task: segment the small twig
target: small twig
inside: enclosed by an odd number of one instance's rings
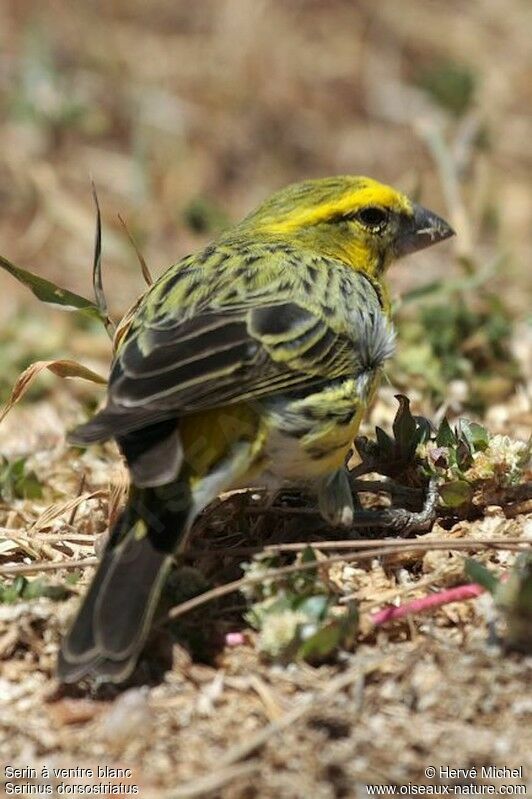
[[[153,284],[153,278],[145,260],[135,240],[129,230],[124,220],[120,214],[118,214],[118,218],[127,236],[129,241],[135,252],[140,266],[143,277],[147,285],[149,286]]]
[[[431,576],[406,585],[398,586],[381,593],[378,601],[374,601],[365,611],[369,613],[382,606],[383,603],[403,597],[417,590],[433,587],[438,579]],[[339,598],[339,604],[346,604],[359,599],[360,595],[358,590],[349,594],[343,595]]]
[[[463,601],[480,596],[486,589],[482,586],[475,583],[471,583],[444,590],[434,594],[416,599],[399,606],[389,607],[372,614],[371,621],[375,626],[379,626],[387,622],[401,619],[436,607],[440,607],[447,604],[455,602]]]
[[[320,512],[318,508],[306,507],[271,506],[270,506],[265,506],[261,507],[253,507],[245,508],[245,514],[252,516],[261,516],[265,515],[281,517],[292,516],[306,516],[317,517],[321,516]]]
[[[270,721],[275,721],[283,717],[283,712],[281,707],[273,695],[269,687],[261,677],[257,674],[250,674],[250,685],[259,697],[264,707],[266,714]],[[241,633],[242,639],[241,643],[243,643],[244,637]]]
[[[216,587],[194,597],[170,609],[166,617],[160,620],[160,624],[173,620],[206,603],[231,593],[243,587],[277,579],[286,575],[301,571],[306,571],[337,562],[359,559],[364,560],[373,558],[378,554],[389,554],[392,550],[381,548],[368,553],[358,553],[354,555],[342,555],[330,557],[322,560],[299,564],[295,564],[266,571],[259,575],[244,577]]]
[[[78,533],[76,531],[68,532],[60,533],[32,532],[30,538],[23,538],[19,536],[19,540],[23,540],[29,543],[33,541],[38,541],[46,543],[65,542],[84,544],[90,545],[95,543],[95,535]],[[12,530],[13,535],[5,535],[6,538],[12,538],[17,535],[17,530]],[[3,533],[10,530],[0,528],[0,536],[4,537]]]
[[[267,544],[252,546],[237,546],[213,547],[208,540],[205,547],[190,547],[184,554],[188,557],[201,557],[208,553],[210,555],[231,555],[236,557],[254,555],[262,552],[266,553],[301,552],[306,550],[310,547],[317,550],[355,550],[373,548],[378,545],[394,546],[399,550],[410,547],[411,542],[402,538],[371,538],[367,539],[311,540],[304,542],[287,542],[279,544]],[[418,539],[420,546],[429,549],[464,549],[483,547],[498,549],[521,550],[528,542],[521,537],[511,538],[493,538],[488,541],[465,538],[456,539],[446,538],[437,539],[432,538],[427,541]]]
[[[99,559],[95,557],[76,560],[35,562],[31,564],[10,564],[0,567],[0,574],[4,576],[32,573],[40,571],[57,571],[63,569],[69,570],[79,568],[91,567],[95,566],[99,563]]]
[[[83,493],[86,481],[86,477],[85,472],[83,472],[80,479],[76,496],[80,497]],[[79,509],[79,503],[73,507],[73,508],[69,518],[67,522],[68,526],[72,526],[74,522]]]
[[[355,479],[351,481],[351,487],[355,492],[366,493],[387,493],[394,497],[417,499],[422,495],[422,489],[402,485],[388,478],[381,480],[359,480]]]
[[[354,492],[379,494],[384,493],[389,494],[394,498],[418,499],[422,493],[422,489],[403,486],[388,478],[381,480],[367,480],[355,479],[351,480],[351,487]],[[317,507],[285,506],[266,505],[256,507],[252,506],[245,508],[245,513],[254,516],[269,515],[282,517],[291,515],[312,516],[321,516]]]
[[[252,552],[261,551],[293,552],[303,551],[309,547],[320,550],[335,549],[362,549],[373,548],[378,545],[395,547],[398,551],[411,548],[411,542],[405,539],[387,538],[376,540],[377,539],[364,539],[344,540],[332,541],[328,540],[322,541],[313,541],[306,543],[291,542],[279,544],[267,544],[261,547],[248,548]],[[419,540],[417,542],[421,548],[433,549],[455,549],[483,547],[504,548],[521,548],[529,543],[524,538],[505,538],[501,537],[488,540],[481,540],[465,538],[453,540],[449,538],[431,539],[427,541]],[[215,549],[208,549],[210,553],[218,551]]]

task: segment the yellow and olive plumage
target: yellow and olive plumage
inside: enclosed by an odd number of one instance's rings
[[[146,293],[124,329],[110,375],[107,406],[72,435],[73,442],[83,444],[115,437],[127,461],[133,484],[127,508],[111,534],[108,547],[60,655],[59,675],[69,682],[91,674],[102,680],[121,681],[130,673],[144,644],[165,577],[197,514],[222,490],[252,482],[271,484],[303,482],[316,489],[323,515],[334,524],[350,524],[354,505],[343,464],[363,414],[371,400],[383,363],[393,353],[394,338],[384,274],[392,260],[446,238],[453,232],[444,221],[395,190],[367,178],[347,176],[302,182],[278,192],[213,244],[173,265]]]

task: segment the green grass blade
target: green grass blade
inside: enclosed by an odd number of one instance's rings
[[[70,291],[59,287],[53,283],[28,271],[16,266],[0,255],[0,267],[6,271],[27,288],[42,302],[56,306],[63,310],[80,312],[104,322],[104,318],[101,311],[95,303]]]

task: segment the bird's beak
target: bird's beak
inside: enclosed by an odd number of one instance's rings
[[[434,213],[415,203],[413,216],[405,220],[396,240],[396,257],[401,257],[433,245],[454,235],[454,231],[446,221]]]

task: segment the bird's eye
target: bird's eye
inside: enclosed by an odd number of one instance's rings
[[[378,229],[384,227],[388,218],[387,212],[383,209],[378,207],[370,206],[363,208],[357,213],[356,218],[366,226],[370,228]]]

